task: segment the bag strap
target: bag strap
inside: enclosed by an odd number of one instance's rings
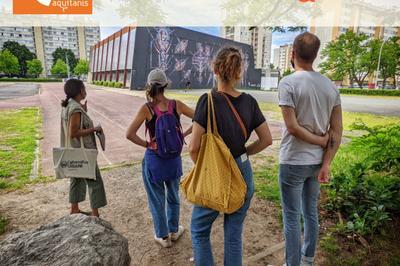
[[[246,140],[247,140],[248,135],[247,130],[239,114],[226,94],[222,92],[219,92],[225,99],[228,104],[228,105],[232,111],[235,117],[241,128],[243,134]]]
[[[215,113],[214,105],[211,92],[209,92],[208,95],[208,107],[207,127],[207,131],[208,133],[212,133],[218,137],[221,138],[218,131]],[[212,129],[211,126],[211,116],[212,118]]]
[[[66,146],[67,148],[71,148],[69,133],[69,129],[70,121],[71,116],[68,116],[68,120],[67,127],[65,127],[65,121],[62,121],[62,122],[64,129],[65,140]],[[81,115],[80,120],[80,129],[83,129],[83,112],[80,112]],[[83,138],[81,135],[80,140],[81,147],[79,148],[84,148]]]

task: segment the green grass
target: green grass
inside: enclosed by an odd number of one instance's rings
[[[5,232],[5,228],[8,222],[7,222],[6,218],[5,218],[1,216],[0,217],[0,235],[4,233]]]
[[[15,189],[20,188],[25,184],[31,182],[30,175],[35,155],[36,141],[39,136],[39,131],[42,123],[38,108],[25,108],[17,110],[10,110],[0,111],[0,125],[2,125],[0,129],[0,189]]]
[[[278,180],[278,167],[279,167],[277,158],[273,156],[269,156],[257,155],[257,156],[262,162],[262,163],[254,165],[254,173],[253,173],[255,185],[255,191],[257,196],[264,199],[269,200],[278,204],[279,204],[280,200],[280,196]]]
[[[343,125],[345,130],[350,130],[350,127],[353,123],[361,121],[370,127],[381,126],[383,126],[393,124],[399,124],[400,122],[400,117],[398,116],[388,116],[372,114],[364,113],[347,112],[343,112]]]

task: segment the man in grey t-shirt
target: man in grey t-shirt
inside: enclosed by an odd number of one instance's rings
[[[314,71],[312,65],[318,53],[320,42],[317,36],[307,32],[296,37],[293,47],[292,63],[296,72],[282,79],[279,85],[279,102],[285,123],[280,150],[280,162],[279,179],[282,202],[286,248],[286,266],[312,265],[313,263],[318,236],[318,211],[317,206],[320,188],[320,183],[325,183],[329,181],[330,165],[340,145],[342,132],[342,120],[340,96],[338,91],[330,80],[319,73]],[[300,218],[303,214],[304,226],[304,244],[301,243],[301,229]]]

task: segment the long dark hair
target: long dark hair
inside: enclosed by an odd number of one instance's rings
[[[149,102],[154,100],[155,97],[160,94],[164,93],[165,89],[168,85],[169,84],[163,85],[162,85],[158,83],[153,83],[155,84],[148,84],[146,87],[146,95],[147,99]]]
[[[72,78],[72,79],[67,80],[64,86],[64,91],[66,96],[66,100],[62,100],[61,105],[65,108],[68,104],[69,99],[73,98],[80,94],[82,89],[84,88],[84,84],[82,80]]]

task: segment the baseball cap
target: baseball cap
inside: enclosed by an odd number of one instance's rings
[[[157,83],[163,86],[168,85],[168,80],[166,75],[164,71],[158,68],[151,70],[150,72],[147,79],[147,83],[150,85]]]

